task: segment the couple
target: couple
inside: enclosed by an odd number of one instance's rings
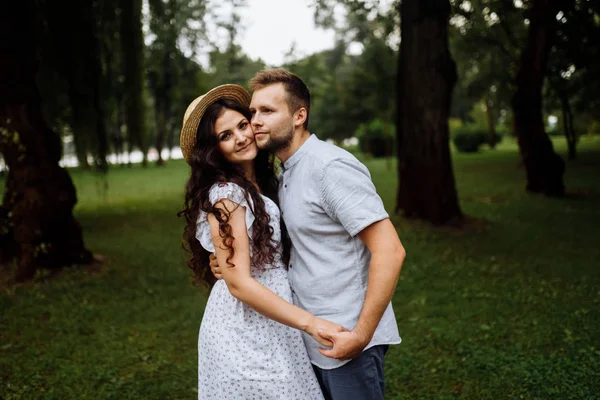
[[[389,344],[401,343],[391,302],[405,254],[396,232],[372,183],[367,168],[348,152],[320,140],[307,130],[310,106],[310,91],[299,77],[282,69],[260,71],[249,83],[254,96],[238,85],[223,85],[194,100],[186,110],[181,135],[181,150],[192,171],[186,187],[184,215],[187,222],[183,238],[192,254],[189,263],[196,280],[212,286],[199,332],[199,399],[299,399],[369,400],[383,399],[383,359]],[[280,160],[280,174],[276,177],[273,154]],[[217,256],[211,269],[210,254]]]

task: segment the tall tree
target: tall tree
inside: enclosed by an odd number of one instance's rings
[[[525,42],[526,30],[521,12],[513,3],[502,0],[473,0],[471,1],[453,1],[454,6],[450,26],[450,49],[457,63],[459,77],[453,107],[454,115],[458,115],[461,119],[469,119],[465,112],[472,109],[473,102],[484,104],[488,122],[489,144],[493,149],[497,140],[495,129],[498,117],[510,109],[510,101],[514,93],[513,79],[520,50]]]
[[[401,27],[401,39],[398,69],[397,122],[397,144],[399,184],[396,207],[396,211],[403,210],[406,216],[420,218],[439,224],[459,220],[463,217],[458,202],[449,146],[449,135],[448,122],[452,93],[457,77],[455,64],[448,49],[448,24],[450,13],[450,5],[448,0],[405,0],[400,3]]]
[[[74,138],[75,150],[80,167],[89,168],[88,156],[92,155],[96,163],[102,170],[106,170],[107,139],[103,111],[103,103],[100,92],[102,87],[101,77],[102,72],[98,10],[106,1],[94,0],[67,0],[57,3],[41,0],[38,4],[38,12],[47,16],[46,23],[36,26],[39,50],[41,91],[43,97],[50,97],[53,101],[44,103],[44,110],[49,118],[49,122],[61,130],[69,126]],[[67,18],[71,14],[75,14],[79,18]]]
[[[37,15],[36,1],[25,0],[10,3],[11,12],[2,12],[0,19],[0,56],[3,61],[0,65],[0,149],[9,169],[3,201],[0,211],[0,267],[16,258],[18,263],[16,280],[30,279],[39,267],[55,268],[63,265],[92,262],[92,255],[84,246],[81,229],[71,213],[77,201],[75,189],[67,171],[58,164],[61,154],[61,142],[59,136],[47,126],[42,115],[41,101],[36,82],[37,63],[36,56],[38,52],[35,40],[36,24],[47,19],[47,15]]]
[[[116,162],[124,166],[122,156],[125,151],[126,136],[123,131],[125,110],[124,101],[123,53],[121,49],[120,30],[120,0],[99,0],[98,7],[98,26],[100,52],[103,67],[101,88],[102,102],[102,107],[106,125],[106,135],[112,151],[116,156]]]
[[[598,103],[597,93],[600,88],[600,23],[600,2],[588,0],[580,0],[561,3],[561,8],[556,17],[556,31],[554,43],[548,58],[548,88],[545,92],[545,97],[550,99],[549,105],[544,104],[546,109],[553,107],[553,111],[560,110],[561,120],[568,147],[568,157],[570,161],[576,158],[576,146],[578,142],[580,132],[587,130],[586,123],[587,117]]]
[[[398,31],[398,15],[400,19],[401,40],[396,77],[396,120],[399,187],[395,211],[403,211],[406,216],[427,220],[437,224],[444,224],[462,220],[462,214],[458,202],[450,154],[448,121],[452,94],[456,81],[456,67],[448,48],[448,26],[451,8],[448,0],[406,0],[393,2],[394,8],[383,12],[378,0],[315,0],[315,18],[318,24],[335,25],[334,3],[345,5],[347,12],[347,23],[341,29],[358,41],[362,41],[372,35],[385,38]]]
[[[147,134],[146,117],[144,101],[144,85],[145,79],[144,56],[144,41],[142,29],[142,0],[121,0],[121,11],[120,32],[124,70],[124,83],[125,95],[124,99],[125,111],[125,120],[130,143],[135,144],[143,154],[143,165],[147,165]]]
[[[163,165],[162,151],[171,126],[171,116],[175,87],[180,83],[175,81],[179,76],[176,70],[177,66],[176,62],[177,42],[178,34],[175,19],[177,11],[177,0],[149,0],[151,16],[150,27],[156,37],[150,46],[150,65],[148,77],[154,100],[155,130],[155,145],[158,155],[157,165]]]
[[[556,16],[563,1],[533,0],[530,15],[529,31],[526,45],[520,59],[520,65],[516,77],[516,92],[512,101],[514,121],[514,128],[518,139],[521,156],[526,170],[527,182],[526,189],[531,192],[540,193],[551,196],[562,196],[565,192],[563,177],[565,167],[563,159],[555,153],[552,143],[545,131],[542,110],[542,89],[546,73],[548,55],[551,48],[556,26]]]

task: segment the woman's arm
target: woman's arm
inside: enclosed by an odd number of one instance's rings
[[[238,205],[226,198],[214,205],[229,215],[229,224],[231,228],[231,234],[234,239],[232,245],[234,252],[233,258],[227,263],[230,252],[223,244],[223,239],[220,234],[218,221],[212,213],[207,216],[218,263],[221,267],[222,278],[224,279],[231,294],[264,316],[286,325],[303,331],[309,334],[322,345],[331,346],[331,342],[318,334],[319,330],[336,332],[347,331],[341,326],[322,319],[286,301],[261,284],[252,277],[250,271],[250,246],[245,219],[245,208]]]

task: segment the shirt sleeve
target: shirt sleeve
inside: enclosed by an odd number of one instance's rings
[[[336,159],[326,166],[320,180],[320,188],[321,198],[325,211],[331,218],[340,223],[351,236],[355,236],[371,224],[389,217],[371,179],[368,169],[357,160],[345,159]]]
[[[209,192],[209,197],[210,201],[213,206],[220,200],[227,199],[240,206],[245,207],[245,221],[249,237],[252,237],[252,226],[254,219],[252,199],[249,204],[245,196],[245,192],[239,185],[232,183],[225,184],[216,184],[212,186]],[[201,210],[199,216],[197,223],[196,238],[205,249],[210,252],[215,252],[215,250],[209,225],[207,213]]]

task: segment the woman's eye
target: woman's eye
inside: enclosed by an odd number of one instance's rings
[[[223,141],[227,140],[230,136],[230,133],[223,133],[225,134],[221,135],[221,140]]]
[[[244,122],[240,124],[240,127],[239,125],[240,130],[244,130],[248,127],[248,123],[246,122]]]

